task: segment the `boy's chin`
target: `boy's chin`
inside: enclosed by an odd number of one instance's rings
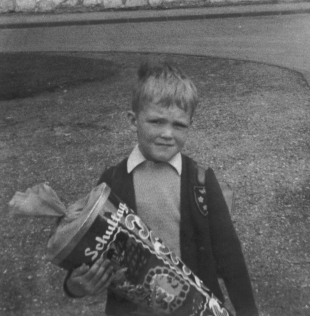
[[[172,155],[155,155],[149,158],[151,159],[148,159],[154,162],[168,162],[176,155],[174,154]]]
[[[170,148],[168,149],[164,147],[156,147],[155,149],[147,151],[148,152],[142,152],[148,161],[149,160],[155,162],[167,162],[171,160],[178,152],[176,149],[177,148]]]

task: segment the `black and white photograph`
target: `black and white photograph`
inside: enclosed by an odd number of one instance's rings
[[[310,0],[0,0],[0,316],[310,316]]]

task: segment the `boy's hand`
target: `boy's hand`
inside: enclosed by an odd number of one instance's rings
[[[100,258],[90,267],[85,264],[74,270],[71,275],[67,281],[67,288],[69,292],[73,295],[77,297],[82,297],[88,295],[96,295],[106,290],[111,283],[113,279],[114,269],[109,260],[105,260],[102,258]]]

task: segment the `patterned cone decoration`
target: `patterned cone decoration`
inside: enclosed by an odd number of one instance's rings
[[[210,291],[184,264],[142,221],[138,216],[113,194],[108,186],[103,183],[92,191],[91,195],[79,217],[73,221],[68,223],[64,217],[48,244],[49,259],[55,264],[66,269],[71,269],[79,266],[84,263],[91,265],[101,256],[110,259],[117,270],[123,271],[127,268],[123,278],[111,287],[112,291],[150,310],[161,315],[194,316],[226,316],[231,315],[222,304]]]

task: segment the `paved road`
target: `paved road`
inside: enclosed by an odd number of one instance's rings
[[[264,62],[282,66],[298,70],[304,73],[310,83],[310,13],[301,14],[239,17],[229,18],[197,19],[193,20],[144,22],[140,23],[120,23],[88,25],[80,25],[49,27],[42,27],[19,29],[0,29],[0,51],[127,51],[160,52],[192,54],[225,57]]]

